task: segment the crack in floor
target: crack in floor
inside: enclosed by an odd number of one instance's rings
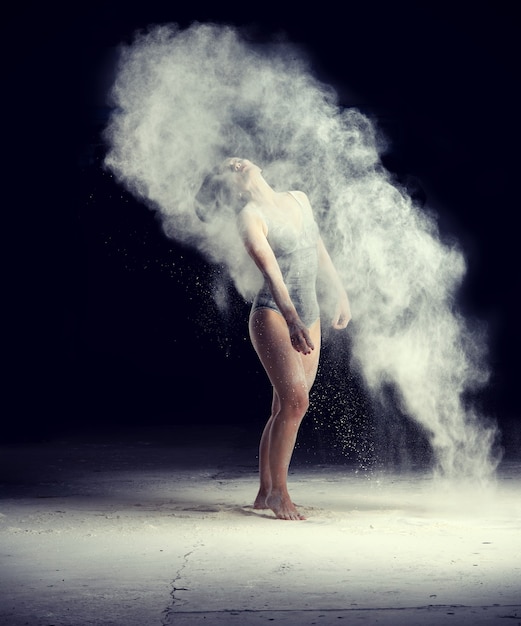
[[[171,589],[170,593],[171,599],[171,604],[163,612],[162,626],[167,626],[171,623],[170,619],[174,614],[176,605],[184,604],[186,601],[180,599],[177,595],[178,592],[183,591],[190,591],[189,587],[177,586],[180,582],[182,580],[184,571],[188,565],[189,559],[197,549],[204,545],[202,542],[194,545],[190,551],[183,555],[183,560],[177,571],[175,576],[171,582]]]

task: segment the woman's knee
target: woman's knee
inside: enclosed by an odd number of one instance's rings
[[[300,390],[295,390],[287,397],[280,399],[280,408],[279,415],[282,414],[287,418],[299,421],[303,418],[309,407],[309,395],[306,389],[298,389]]]

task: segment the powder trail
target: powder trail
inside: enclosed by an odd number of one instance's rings
[[[267,181],[276,189],[301,189],[309,195],[323,237],[349,293],[354,319],[348,331],[352,336],[352,365],[359,370],[372,394],[379,398],[390,384],[396,391],[402,410],[426,430],[439,474],[485,480],[493,473],[498,460],[494,457],[495,427],[465,402],[465,394],[484,386],[489,378],[485,338],[459,314],[454,300],[465,273],[465,260],[458,246],[441,243],[434,219],[414,203],[381,165],[378,133],[369,119],[356,109],[339,107],[334,89],[319,82],[310,71],[303,51],[287,43],[251,44],[234,28],[209,24],[194,24],[183,31],[175,25],[160,25],[138,35],[130,46],[123,47],[111,96],[114,108],[106,132],[108,147],[105,163],[121,183],[159,215],[166,235],[194,246],[211,261],[225,265],[240,294],[249,299],[260,285],[260,275],[244,250],[231,213],[225,212],[211,224],[203,223],[196,216],[195,196],[206,173],[225,157],[240,155],[259,164]]]

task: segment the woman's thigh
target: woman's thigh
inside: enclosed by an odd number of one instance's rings
[[[270,309],[257,309],[250,318],[250,336],[254,347],[276,393],[282,401],[298,392],[308,392],[312,385],[317,371],[320,348],[320,322],[315,323],[310,330],[316,348],[308,355],[304,355],[296,351],[291,344],[286,322],[280,314]]]
[[[309,391],[312,387],[316,377],[320,355],[321,345],[321,333],[320,318],[309,328],[310,335],[314,345],[315,346],[311,353],[307,355],[300,354],[304,369]]]

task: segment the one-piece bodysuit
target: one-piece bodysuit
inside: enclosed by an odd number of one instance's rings
[[[276,257],[291,299],[301,320],[308,327],[319,318],[319,307],[316,291],[316,284],[318,268],[318,227],[313,217],[311,210],[303,205],[293,193],[289,192],[302,209],[302,226],[300,232],[295,230],[292,226],[282,221],[265,218],[268,228],[267,239]],[[269,285],[266,280],[253,301],[252,313],[259,308],[270,308],[281,313],[272,295]]]

